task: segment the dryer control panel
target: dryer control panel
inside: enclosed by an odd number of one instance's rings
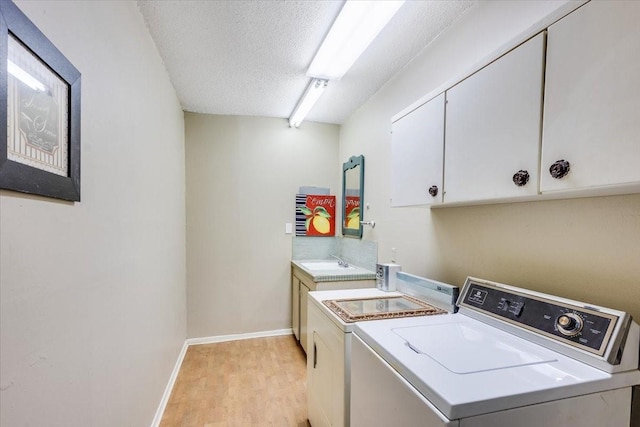
[[[617,314],[605,311],[601,308],[575,302],[527,290],[468,277],[458,302],[459,306],[493,317],[555,340],[603,357],[610,342],[614,337],[614,331],[618,322],[624,321]],[[610,362],[615,363],[615,354]]]

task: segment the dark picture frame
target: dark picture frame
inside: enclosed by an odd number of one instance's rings
[[[0,0],[0,67],[0,188],[70,201],[80,201],[80,142],[81,128],[80,124],[81,74],[11,0]],[[13,72],[8,71],[8,66],[16,66],[10,60],[10,52],[19,51],[20,55],[35,64],[41,74],[50,80],[56,82],[55,89],[42,85],[43,90],[30,88],[16,79]],[[16,136],[31,154],[25,155],[26,160],[21,160],[9,147],[11,134]],[[50,172],[55,162],[61,164],[58,171]],[[58,161],[46,160],[52,157],[51,153],[56,154]],[[11,81],[14,89],[8,88]],[[32,162],[27,155],[34,156]]]

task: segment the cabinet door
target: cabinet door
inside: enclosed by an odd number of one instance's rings
[[[310,388],[309,393],[312,393],[314,398],[314,408],[309,410],[310,414],[310,421],[312,421],[314,427],[317,425],[322,426],[332,426],[334,410],[333,405],[334,401],[333,396],[334,390],[333,377],[334,379],[332,363],[333,358],[329,348],[322,338],[313,330],[312,335],[311,361],[312,367],[309,380]]]
[[[541,191],[548,191],[606,186],[640,181],[640,2],[628,1],[591,1],[548,28],[548,36],[541,174]],[[569,173],[561,178],[552,178],[550,167],[559,159],[569,162]]]
[[[294,275],[292,275],[292,329],[295,337],[299,342],[300,338],[299,330],[300,324],[300,282],[298,278]]]
[[[444,181],[445,189],[444,202],[461,202],[534,196],[538,194],[538,177],[541,124],[543,71],[545,35],[541,33],[472,75],[446,92],[446,115]],[[522,181],[523,185],[517,185],[515,175],[521,171]]]
[[[442,202],[443,156],[444,132],[444,94],[441,94],[392,124],[391,181],[391,206],[395,207],[404,206],[437,204]]]
[[[305,353],[308,353],[307,344],[308,335],[307,334],[307,315],[308,301],[307,301],[309,289],[301,280],[300,282],[300,343]]]
[[[347,412],[349,395],[345,393],[347,389],[347,380],[345,376],[345,333],[314,304],[310,302],[308,312],[308,322],[309,348],[307,360],[307,382],[308,416],[310,422],[314,427],[323,426],[344,427],[349,425],[349,416]]]

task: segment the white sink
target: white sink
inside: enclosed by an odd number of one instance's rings
[[[355,269],[355,267],[350,266],[346,267],[339,265],[337,261],[312,261],[308,262],[301,262],[300,265],[307,269],[311,271],[320,271],[327,270],[331,271],[340,270],[346,270]]]

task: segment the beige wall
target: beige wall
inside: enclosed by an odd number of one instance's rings
[[[395,247],[398,261],[404,270],[461,286],[466,276],[471,275],[625,310],[640,319],[640,195],[438,209],[414,208],[389,208],[389,168],[391,117],[451,78],[474,64],[560,6],[564,2],[488,2],[475,5],[453,28],[430,45],[407,67],[352,116],[341,128],[341,158],[363,153],[366,159],[365,198],[372,208],[364,216],[376,221],[376,229],[365,228],[365,239],[378,240],[380,260],[388,262]]]
[[[183,114],[164,68],[134,2],[81,2],[19,1],[18,5],[82,73],[82,202],[72,204],[0,190],[0,426],[141,426],[150,425],[186,335],[186,291]]]
[[[338,147],[339,126],[305,122],[297,129],[289,128],[285,119],[208,115],[185,113],[187,189],[188,318],[188,337],[203,337],[277,330],[291,327],[290,284],[291,235],[285,235],[285,223],[294,222],[295,194],[300,186],[307,185],[330,187],[333,194],[340,194]]]

